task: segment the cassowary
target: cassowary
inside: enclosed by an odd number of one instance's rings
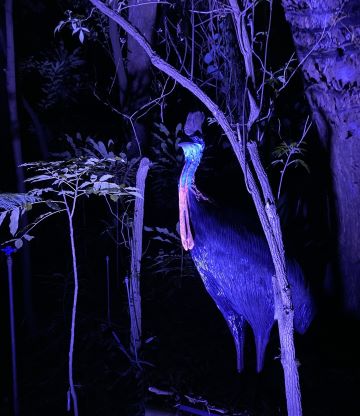
[[[251,325],[255,338],[257,357],[257,372],[261,371],[263,366],[265,350],[268,343],[270,332],[274,323],[274,298],[272,286],[272,277],[275,272],[269,249],[266,240],[248,230],[245,224],[238,224],[233,222],[201,196],[195,186],[194,178],[204,150],[204,142],[200,133],[190,136],[190,141],[180,144],[185,156],[185,162],[180,179],[179,192],[180,233],[184,250],[190,250],[192,258],[208,292],[223,315],[234,338],[237,356],[237,370],[242,371],[244,363],[243,359],[244,331],[246,322]],[[294,327],[300,333],[304,333],[312,320],[314,312],[313,302],[299,266],[294,260],[287,260],[288,279],[291,286],[294,309]]]

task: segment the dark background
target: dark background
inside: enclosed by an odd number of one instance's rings
[[[283,376],[279,358],[279,342],[275,327],[272,333],[262,374],[255,373],[255,355],[252,337],[248,336],[245,355],[245,372],[236,374],[234,346],[225,322],[204,287],[189,259],[185,257],[183,270],[179,260],[168,273],[158,273],[152,262],[158,253],[159,244],[151,240],[147,232],[144,236],[144,259],[142,275],[143,327],[144,339],[152,339],[141,350],[141,369],[128,359],[114,340],[111,331],[116,331],[123,346],[129,348],[129,322],[124,280],[129,271],[129,254],[124,248],[118,251],[104,230],[111,220],[102,202],[89,200],[83,203],[76,219],[80,282],[79,307],[75,353],[75,368],[81,415],[141,415],[145,402],[162,407],[172,407],[176,396],[185,404],[184,396],[201,397],[218,406],[251,415],[285,415]],[[313,127],[308,137],[306,159],[311,174],[301,169],[290,170],[286,179],[281,211],[288,254],[296,257],[302,266],[317,304],[317,314],[307,334],[295,337],[305,415],[358,415],[360,411],[359,322],[341,312],[336,274],[328,271],[332,255],[331,248],[332,230],[328,220],[331,215],[326,201],[331,198],[326,155]],[[87,42],[82,46],[68,33],[52,34],[68,5],[64,2],[18,1],[14,11],[19,103],[24,96],[38,112],[45,129],[50,150],[57,151],[64,147],[61,137],[79,132],[101,140],[114,139],[118,151],[125,149],[123,121],[93,96],[94,83],[105,85],[111,74],[111,61],[99,44]],[[22,415],[66,415],[67,360],[72,289],[71,259],[65,219],[60,217],[40,226],[30,246],[35,331],[30,331],[23,307],[23,292],[20,252],[14,255],[15,298],[20,402]],[[198,188],[221,205],[230,206],[256,227],[257,220],[234,156],[215,127],[209,125],[204,132],[207,149],[197,177]],[[62,43],[69,52],[79,47],[82,60],[80,88],[67,91],[50,108],[40,108],[42,81],[38,73],[23,68],[31,57],[49,56]],[[175,229],[177,221],[177,178],[181,168],[175,166],[171,177],[158,177],[150,170],[145,201],[145,225]],[[6,257],[0,256],[0,313],[1,318],[0,366],[1,370],[0,415],[11,415],[10,339],[9,335]],[[296,126],[299,118],[308,113],[301,80],[299,75],[279,100],[276,109],[290,135],[298,133]],[[3,71],[0,75],[2,126],[0,164],[0,192],[15,192],[16,185],[8,127]],[[279,7],[274,18],[270,64],[274,66],[292,51],[291,37]],[[196,109],[197,105],[180,87],[168,100],[165,123],[171,132],[179,122],[184,123],[188,109]],[[24,108],[19,104],[24,161],[38,160],[41,156],[32,125]],[[108,254],[110,259],[111,302],[112,322],[108,323],[106,317],[106,277],[105,258]],[[148,392],[149,385],[175,393],[171,398],[156,397]],[[273,183],[278,182],[278,173],[267,161],[268,172]],[[160,180],[163,192],[154,192]],[[265,159],[270,157],[265,145],[263,149]],[[157,114],[151,114],[152,121],[159,121]],[[2,228],[2,241],[8,236]],[[1,52],[1,68],[5,65]]]

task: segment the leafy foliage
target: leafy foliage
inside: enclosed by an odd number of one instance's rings
[[[89,136],[84,139],[80,133],[76,133],[75,137],[65,133],[64,139],[61,144],[63,149],[64,147],[68,150],[52,154],[58,158],[64,159],[77,158],[91,158],[116,159],[120,162],[106,167],[111,170],[104,171],[104,173],[110,173],[116,177],[116,182],[122,181],[127,185],[134,184],[136,168],[139,159],[128,160],[126,154],[122,152],[119,153],[115,151],[115,143],[111,138],[107,142],[95,139]]]
[[[155,161],[152,171],[152,181],[151,185],[153,198],[155,202],[164,203],[171,202],[168,196],[174,194],[174,190],[177,190],[177,183],[183,164],[183,154],[179,146],[182,136],[182,124],[179,123],[176,127],[174,132],[172,134],[165,125],[161,123],[154,123],[154,129],[152,132],[152,138],[153,138],[151,150]],[[164,195],[168,195],[165,200]]]
[[[68,102],[75,102],[77,94],[80,90],[84,88],[84,78],[81,69],[85,63],[81,56],[81,49],[77,48],[72,51],[67,50],[61,41],[54,49],[49,52],[41,54],[39,58],[31,57],[28,61],[24,63],[22,67],[25,72],[34,73],[38,73],[41,77],[42,81],[41,89],[43,95],[38,105],[43,109],[48,109],[58,104],[65,104]]]
[[[40,183],[44,186],[34,187],[26,194],[16,194],[9,197],[9,194],[0,195],[1,206],[8,208],[0,213],[0,225],[9,213],[9,231],[14,238],[5,243],[14,243],[17,248],[22,247],[24,239],[28,241],[33,238],[28,233],[41,222],[53,215],[67,210],[69,199],[74,207],[77,199],[84,196],[97,195],[108,198],[112,201],[116,201],[120,198],[142,197],[135,188],[116,183],[113,174],[105,173],[124,161],[120,157],[106,158],[99,158],[93,157],[87,158],[81,157],[67,160],[48,162],[37,162],[27,163],[22,165],[34,174],[26,181],[32,185]],[[23,230],[19,230],[19,218],[25,211],[30,209],[34,203],[47,206],[46,212],[39,216]]]
[[[83,19],[79,17],[73,15],[73,13],[71,10],[67,10],[66,14],[67,18],[66,20],[63,20],[59,22],[54,31],[54,33],[59,32],[63,27],[68,25],[71,27],[72,31],[72,35],[73,35],[77,34],[81,43],[83,43],[85,38],[85,35],[89,33],[90,31],[84,24],[84,22],[88,19]]]
[[[164,124],[160,123],[153,123],[157,130],[152,132],[152,135],[155,140],[152,150],[156,156],[156,163],[155,168],[159,171],[157,172],[170,170],[174,167],[179,167],[183,165],[183,154],[179,145],[182,135],[181,136],[182,129],[182,125],[180,122],[176,127],[174,132],[172,135]]]
[[[115,158],[115,154],[112,148],[114,143],[111,139],[106,143],[102,141],[96,141],[92,138],[88,136],[85,140],[80,133],[76,133],[76,135],[72,136],[68,134],[65,134],[64,141],[65,142],[63,147],[67,147],[69,149],[60,153],[53,153],[54,156],[63,158],[64,159],[68,159],[73,157],[77,158],[86,157]],[[123,153],[118,156],[122,162],[125,162],[127,156]]]
[[[307,134],[311,127],[312,123],[309,119],[307,116],[303,129],[302,136],[298,142],[293,142],[287,143],[287,141],[282,139],[280,125],[279,121],[278,134],[282,141],[278,147],[273,151],[273,155],[276,159],[272,163],[272,165],[281,165],[282,167],[280,171],[280,180],[277,194],[277,198],[279,199],[285,173],[292,164],[295,167],[302,166],[309,174],[309,167],[302,158],[306,152],[305,145],[305,138]]]
[[[294,165],[294,167],[302,166],[310,174],[309,168],[305,161],[301,157],[305,155],[306,150],[305,147],[305,143],[299,145],[297,142],[286,143],[285,141],[282,141],[278,147],[273,151],[273,155],[276,159],[272,163],[272,165],[278,165],[287,166]],[[286,160],[289,160],[287,164],[286,165]],[[296,154],[299,157],[295,157]]]
[[[30,195],[26,193],[3,193],[1,194],[0,195],[0,209],[8,211],[13,209],[16,208],[21,208],[25,209],[29,207],[33,203],[39,200],[40,199],[34,196]],[[1,220],[0,223],[1,225]]]
[[[160,227],[149,227],[145,226],[144,230],[150,234],[150,240],[159,242],[160,246],[156,255],[148,259],[152,261],[150,267],[153,273],[161,274],[166,276],[169,275],[180,275],[183,277],[189,277],[194,275],[195,267],[193,262],[189,253],[183,251],[180,238],[178,233],[173,232],[166,228]]]
[[[8,215],[9,219],[9,231],[12,236],[15,236],[19,226],[19,220],[21,215],[28,211],[32,208],[32,204],[40,201],[40,198],[36,196],[23,193],[4,193],[0,195],[0,209],[4,209],[0,213],[0,227]],[[17,249],[23,245],[23,241],[20,239],[15,239],[14,244]],[[24,233],[23,238],[28,241],[32,240],[32,236]]]

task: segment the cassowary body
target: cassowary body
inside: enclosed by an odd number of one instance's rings
[[[200,162],[204,146],[203,140],[197,136],[192,136],[192,142],[181,144],[185,155],[185,163],[180,180],[179,189],[180,231],[183,245],[186,250],[191,250],[191,255],[206,288],[224,317],[233,336],[236,348],[238,372],[243,369],[244,326],[248,321],[254,333],[257,353],[257,370],[261,371],[271,329],[274,323],[274,296],[272,286],[272,277],[275,272],[269,249],[266,240],[248,231],[245,225],[232,222],[208,202],[201,198],[194,185],[195,172]],[[301,333],[305,332],[313,317],[313,304],[300,268],[294,260],[287,260],[288,279],[291,286],[294,309],[294,325],[296,330]]]

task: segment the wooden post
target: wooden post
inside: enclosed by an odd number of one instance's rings
[[[145,183],[150,164],[149,159],[143,158],[140,162],[136,177],[136,187],[141,197],[136,197],[135,202],[134,217],[132,237],[130,241],[131,253],[131,275],[128,289],[129,301],[129,307],[131,331],[131,351],[136,357],[141,345],[141,303],[140,280],[140,275],[142,251],[142,239],[143,227],[144,209],[145,187]]]
[[[9,123],[13,155],[15,165],[17,182],[17,191],[20,193],[26,193],[25,183],[24,168],[20,166],[23,162],[19,117],[18,112],[16,73],[15,44],[14,37],[13,0],[6,0],[4,5],[5,13],[6,49],[6,83],[7,97],[9,116]],[[32,302],[32,295],[30,251],[26,244],[22,252],[22,262],[24,309],[25,309],[26,321],[29,333],[33,335],[35,331],[35,323]],[[27,217],[25,213],[22,218],[22,225],[24,228],[27,224]]]

